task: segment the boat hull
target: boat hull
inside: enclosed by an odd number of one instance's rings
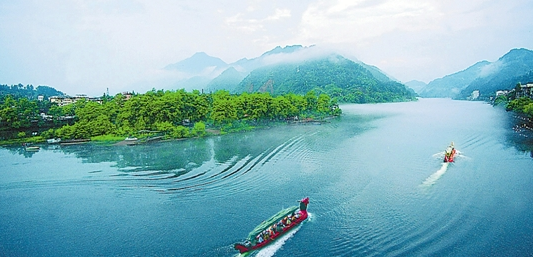
[[[300,210],[295,211],[290,208],[281,211],[277,214],[273,216],[275,220],[269,219],[270,222],[265,225],[259,226],[251,232],[247,240],[247,243],[236,243],[233,247],[241,253],[245,253],[260,249],[266,246],[277,239],[301,224],[304,221],[308,218],[307,206],[309,199],[305,198],[301,201]],[[291,216],[287,214],[295,214],[294,219],[289,222],[291,223],[286,223],[287,218],[285,217]],[[260,242],[256,240],[263,235],[265,235],[264,231],[268,231],[270,233],[266,233],[265,239]],[[286,215],[279,215],[281,212],[288,210],[288,212],[282,214]],[[258,233],[259,229],[262,231]]]
[[[456,151],[454,148],[450,153],[446,153],[443,161],[446,163],[447,162],[454,162],[454,158],[456,153]]]

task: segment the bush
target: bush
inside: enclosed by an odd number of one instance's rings
[[[183,126],[178,126],[173,128],[170,134],[172,138],[183,138],[190,137],[189,129]]]
[[[194,125],[193,129],[191,134],[197,136],[205,136],[206,134],[206,127],[205,123],[201,122],[196,122]]]

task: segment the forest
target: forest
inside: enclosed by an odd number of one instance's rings
[[[112,135],[117,136],[136,136],[145,131],[156,131],[168,138],[184,138],[205,135],[210,128],[224,133],[261,126],[278,121],[314,119],[340,115],[341,111],[336,101],[325,94],[318,94],[310,90],[305,95],[289,94],[273,96],[267,93],[252,93],[232,94],[223,90],[208,94],[204,94],[199,91],[186,92],[185,90],[167,91],[153,89],[143,94],[136,94],[128,100],[120,93],[114,96],[103,95],[102,104],[90,101],[82,100],[70,105],[60,106],[46,101],[31,100],[25,97],[14,97],[7,94],[0,98],[0,139],[26,138],[34,131],[39,131],[41,138],[83,139],[100,136]]]
[[[311,90],[328,95],[335,98],[340,102],[347,103],[380,103],[389,102],[412,101],[416,100],[416,93],[410,90],[400,83],[391,80],[382,74],[383,80],[379,80],[365,67],[341,56],[330,56],[330,58],[312,60],[299,63],[289,63],[266,66],[253,71],[235,88],[234,92],[269,92],[273,94],[281,94],[291,92],[299,94],[304,94]]]

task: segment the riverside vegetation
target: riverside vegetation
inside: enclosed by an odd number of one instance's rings
[[[265,93],[244,93],[237,95],[223,89],[210,94],[204,94],[197,90],[190,92],[184,90],[166,91],[154,89],[143,94],[135,94],[128,101],[122,93],[112,96],[104,95],[101,103],[82,100],[70,105],[60,106],[44,101],[30,100],[24,97],[16,98],[9,95],[0,98],[0,126],[3,140],[14,139],[29,141],[43,141],[47,138],[78,139],[90,138],[94,139],[113,140],[127,136],[145,136],[152,132],[156,131],[165,138],[186,138],[206,135],[212,129],[224,133],[242,130],[247,130],[273,122],[290,120],[319,119],[331,116],[339,116],[341,112],[336,100],[325,94],[317,94],[313,90],[304,95],[290,93],[276,96]],[[40,131],[39,136],[28,139],[30,131]]]

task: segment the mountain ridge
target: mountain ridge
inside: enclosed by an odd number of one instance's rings
[[[232,93],[255,92],[268,92],[275,95],[291,93],[300,94],[304,94],[312,90],[318,93],[325,93],[335,98],[340,102],[365,103],[403,101],[414,100],[415,95],[414,91],[410,90],[400,83],[390,80],[378,79],[371,74],[373,73],[362,65],[337,54],[331,54],[325,57],[309,59],[299,62],[288,62],[269,65],[254,70],[233,89]]]
[[[379,83],[383,83],[396,80],[385,73],[376,66],[366,64],[354,58],[346,58],[333,50],[329,49],[320,48],[314,45],[309,46],[295,45],[288,45],[283,47],[277,46],[257,57],[249,59],[244,58],[232,63],[226,63],[218,58],[210,56],[202,52],[196,53],[192,56],[174,64],[167,65],[165,69],[182,74],[182,79],[175,82],[175,86],[212,91],[223,89],[234,92],[238,86],[248,75],[257,70],[266,67],[291,63],[292,65],[299,64],[314,60],[320,60],[334,56],[341,56],[346,59],[358,64],[371,74],[366,77],[372,77],[371,80],[376,79]]]
[[[518,82],[527,83],[528,74],[533,71],[533,51],[525,48],[514,48],[493,62],[485,61],[480,61],[461,71],[432,80],[429,84],[420,90],[420,96],[425,97],[439,97],[459,99],[469,99],[473,91],[479,90],[481,99],[485,99],[495,95],[495,92],[499,90],[511,90]]]

